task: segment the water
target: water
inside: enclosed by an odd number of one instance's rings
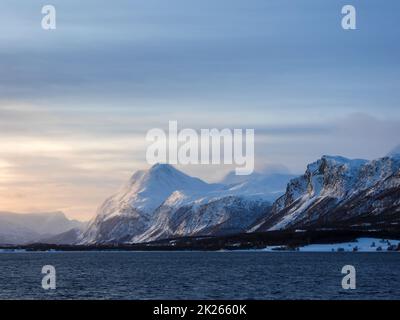
[[[239,299],[400,299],[400,254],[396,253],[294,253],[240,252],[58,252],[54,253],[0,253],[0,299],[7,299]],[[350,291],[343,290],[341,286],[342,275],[341,270],[343,265],[355,265],[357,272],[357,289]],[[57,271],[57,290],[44,291],[41,286],[42,275],[41,270],[43,265],[53,265]]]

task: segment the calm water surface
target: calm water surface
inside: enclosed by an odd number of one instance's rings
[[[0,299],[7,299],[239,299],[400,299],[400,253],[285,253],[251,252],[56,252],[54,253],[0,253]],[[341,270],[343,265],[355,265],[357,272],[357,289],[350,291],[343,290],[341,286],[342,275]],[[57,290],[44,291],[41,286],[42,275],[41,270],[43,265],[53,265],[57,271]]]

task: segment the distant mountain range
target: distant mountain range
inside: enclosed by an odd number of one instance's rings
[[[75,220],[70,220],[61,212],[21,214],[8,212],[0,212],[0,244],[22,244],[36,242],[41,242],[48,238],[52,238],[54,236],[72,229],[81,230],[85,227],[85,223]]]
[[[6,214],[0,214],[0,244],[7,238],[9,243],[36,241],[58,244],[122,244],[150,242],[174,238],[198,236],[222,236],[243,233],[278,231],[333,230],[339,229],[386,230],[400,229],[400,153],[393,151],[385,157],[370,161],[358,159],[349,159],[338,156],[326,156],[308,165],[303,175],[295,176],[288,174],[271,173],[267,174],[257,173],[247,176],[236,176],[230,173],[219,183],[210,184],[187,175],[170,165],[158,164],[147,170],[136,172],[126,184],[100,206],[96,215],[84,228],[81,223],[70,221],[61,213],[33,218],[23,217],[17,214],[18,221],[8,218]],[[52,234],[44,236],[50,229]]]

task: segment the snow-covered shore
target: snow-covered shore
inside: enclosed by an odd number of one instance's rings
[[[383,239],[375,238],[359,238],[352,242],[339,243],[327,244],[313,244],[300,247],[295,251],[303,252],[381,252],[394,251],[399,250],[400,246],[400,240]],[[287,250],[285,246],[271,246],[261,250],[264,251],[273,252]]]

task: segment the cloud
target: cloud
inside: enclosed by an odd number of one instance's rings
[[[40,3],[28,0],[22,8],[14,1],[5,1],[0,12],[0,28],[8,31],[1,34],[1,41],[8,44],[0,49],[0,97],[16,101],[41,103],[54,108],[61,105],[66,108],[74,105],[80,107],[90,105],[94,108],[128,106],[136,110],[155,104],[158,109],[181,110],[194,102],[215,108],[249,108],[251,112],[261,111],[268,105],[280,105],[300,114],[306,109],[329,109],[372,112],[379,102],[381,109],[396,111],[399,66],[397,62],[400,46],[396,40],[399,28],[389,28],[398,20],[394,13],[400,6],[395,0],[380,8],[380,29],[375,28],[375,7],[371,4],[364,4],[364,26],[354,34],[344,33],[339,24],[338,0],[322,5],[319,0],[293,6],[292,1],[271,1],[255,0],[250,4],[243,0],[203,1],[199,2],[172,0],[166,5],[164,0],[140,1],[120,1],[118,7],[107,1],[64,1],[54,0],[58,13],[58,28],[53,32],[46,32],[40,29]]]

